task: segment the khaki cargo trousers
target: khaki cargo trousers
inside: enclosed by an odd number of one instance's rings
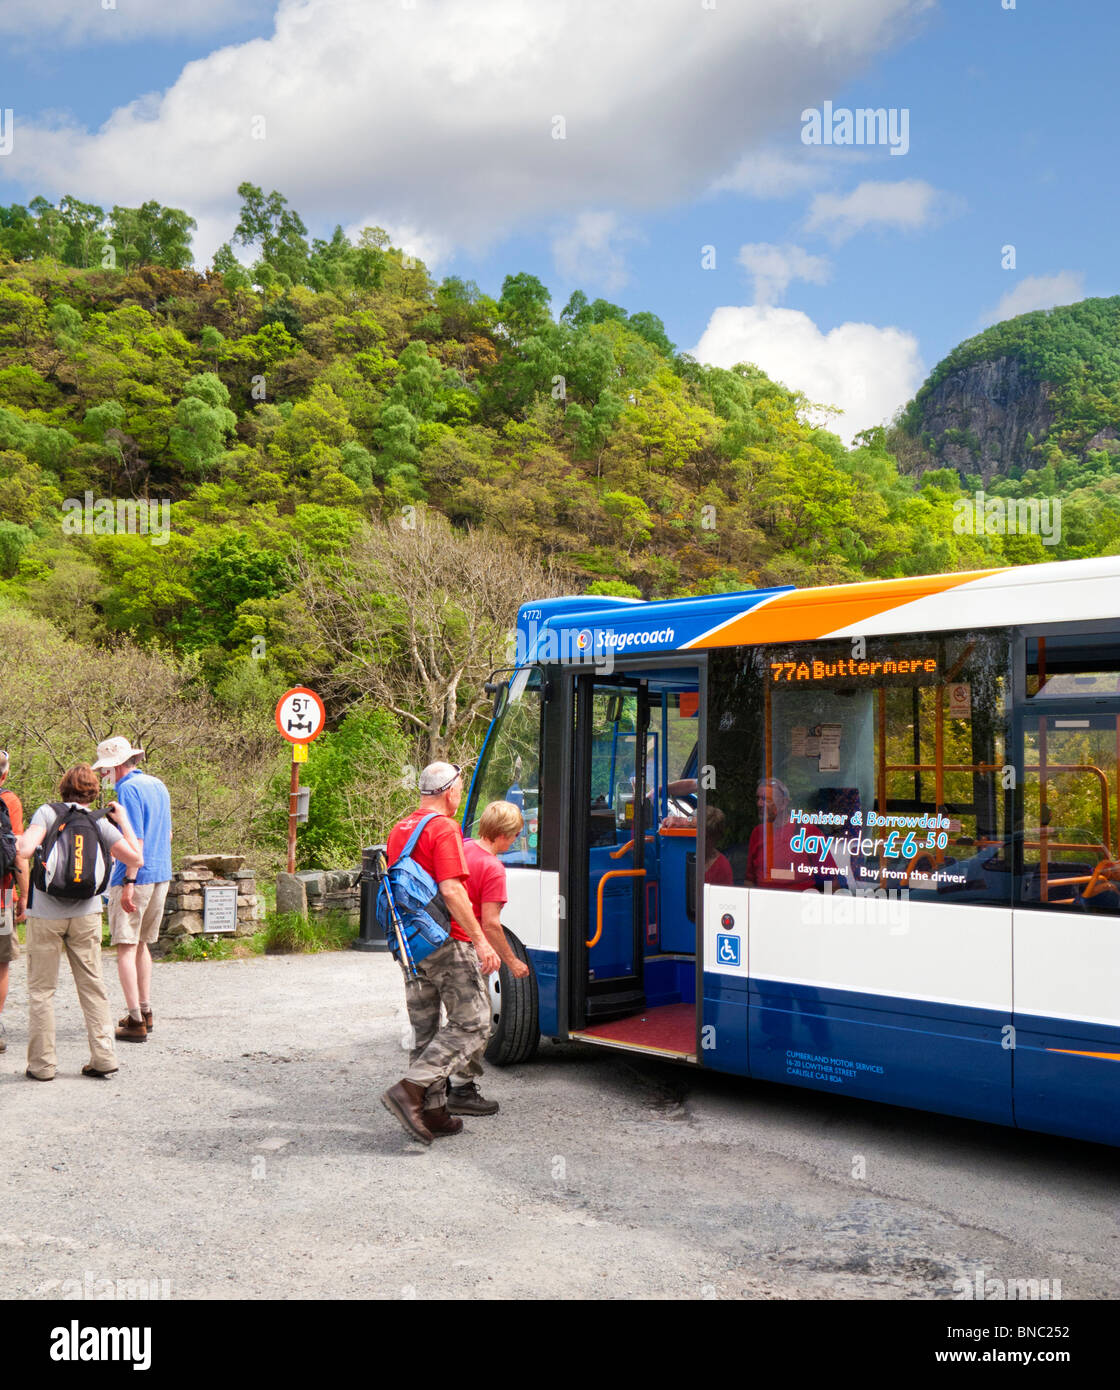
[[[102,916],[100,912],[58,920],[28,915],[26,934],[30,1012],[27,1067],[38,1079],[54,1077],[57,1067],[54,1006],[61,956],[65,949],[85,1020],[90,1048],[92,1067],[102,1072],[117,1069],[107,992],[101,973]]]

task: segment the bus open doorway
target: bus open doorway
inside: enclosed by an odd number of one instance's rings
[[[569,1036],[588,1042],[695,1062],[697,1055],[697,959],[702,876],[696,865],[704,844],[697,827],[700,672],[696,663],[676,665],[670,661],[655,668],[574,675],[568,766],[572,769],[571,827],[567,885],[571,999]]]

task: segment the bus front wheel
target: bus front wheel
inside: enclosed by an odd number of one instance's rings
[[[519,960],[529,964],[529,975],[520,979],[513,978],[504,962],[499,972],[488,977],[493,1023],[491,1037],[485,1053],[486,1060],[500,1066],[516,1064],[527,1060],[535,1054],[539,1040],[539,1009],[537,980],[526,950],[518,938],[507,930],[506,936],[513,952]]]

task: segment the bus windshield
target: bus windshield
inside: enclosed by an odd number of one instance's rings
[[[463,828],[464,837],[477,836],[482,813],[489,803],[496,800],[510,801],[522,810],[524,823],[520,834],[502,860],[509,866],[533,867],[538,864],[541,706],[541,675],[538,667],[521,669],[511,678],[501,711],[491,727],[475,778],[471,803]]]

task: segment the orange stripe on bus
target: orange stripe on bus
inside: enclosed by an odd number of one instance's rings
[[[809,640],[849,627],[885,611],[993,574],[995,569],[943,575],[878,581],[800,590],[782,595],[732,619],[709,635],[690,642],[687,646],[716,646]]]
[[[1060,1053],[1066,1055],[1073,1055],[1100,1059],[1120,1061],[1120,1053],[1097,1052],[1091,1051],[1080,1051],[1068,1049],[1064,1049],[1046,1048],[1047,1052]]]

